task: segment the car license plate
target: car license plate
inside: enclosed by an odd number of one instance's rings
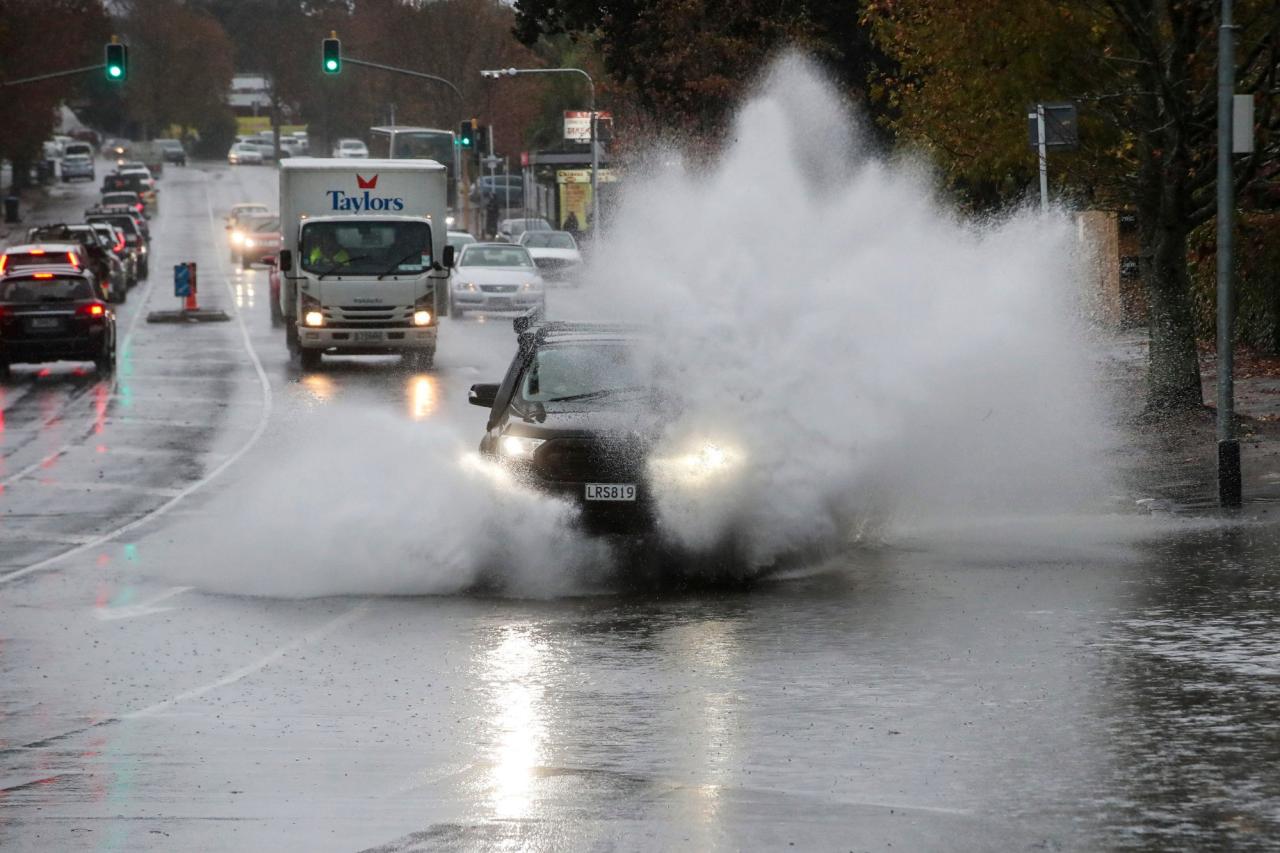
[[[489,307],[496,310],[508,310],[512,308],[512,299],[505,297],[494,297],[489,300]]]
[[[358,342],[381,342],[383,339],[383,333],[379,332],[361,331],[357,331],[354,335],[354,340]]]
[[[32,330],[44,331],[59,330],[62,326],[62,322],[60,318],[54,317],[36,317],[27,320],[28,328]]]
[[[637,489],[634,484],[597,484],[587,483],[585,487],[585,499],[591,501],[636,501]]]

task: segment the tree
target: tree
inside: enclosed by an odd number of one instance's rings
[[[898,64],[899,72],[879,75],[873,90],[896,115],[888,122],[901,140],[922,145],[936,157],[955,184],[963,186],[1010,185],[1036,168],[1026,145],[1024,107],[1031,102],[1064,98],[1079,100],[1086,150],[1065,161],[1069,170],[1060,178],[1078,192],[1104,203],[1137,209],[1149,306],[1150,342],[1147,407],[1155,414],[1203,406],[1187,265],[1188,234],[1214,214],[1216,156],[1216,0],[916,0],[910,3],[876,0],[867,4],[863,14],[881,48]],[[1276,76],[1280,68],[1280,5],[1271,0],[1238,2],[1238,92],[1255,94],[1263,146],[1236,169],[1236,185],[1243,188],[1275,145],[1278,124]]]
[[[88,66],[102,61],[103,46],[109,38],[109,24],[101,0],[8,0],[0,17],[0,81]],[[0,158],[12,160],[15,186],[21,187],[30,165],[39,155],[41,143],[52,135],[56,122],[56,107],[86,85],[86,75],[8,87],[0,86],[0,112],[5,118],[0,124]],[[59,21],[58,26],[49,26],[49,20]]]
[[[628,0],[605,4],[582,0],[516,0],[516,37],[531,46],[541,39],[562,34],[591,43],[602,55],[604,66],[614,82],[630,89],[626,94],[664,128],[707,130],[723,126],[739,97],[771,55],[785,47],[804,47],[831,68],[852,98],[863,103],[869,72],[883,61],[851,3],[840,0]]]

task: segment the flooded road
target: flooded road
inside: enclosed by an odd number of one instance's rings
[[[68,366],[17,372],[4,397],[0,589],[0,849],[27,850],[874,850],[1273,849],[1280,834],[1280,538],[1275,524],[1153,518],[1132,512],[974,529],[919,529],[888,544],[853,545],[821,562],[730,588],[687,584],[635,592],[581,588],[542,596],[396,595],[403,580],[454,564],[417,484],[438,474],[426,461],[475,446],[485,414],[464,401],[470,383],[499,379],[515,343],[507,322],[445,323],[437,369],[415,375],[391,360],[335,360],[318,373],[300,376],[267,316],[265,270],[235,271],[226,264],[219,217],[235,201],[274,201],[272,169],[213,165],[171,170],[164,180],[151,283],[131,296],[120,325],[132,335],[114,385]],[[172,307],[166,271],[183,259],[199,262],[209,304],[235,311],[233,323],[186,328],[138,323],[141,311]],[[485,530],[456,521],[450,548],[482,547]],[[350,411],[340,447],[307,440]],[[371,535],[359,522],[385,506],[406,547],[382,524]],[[272,471],[342,471],[341,478],[272,480]],[[316,517],[339,534],[316,543]],[[318,573],[341,581],[308,587]]]

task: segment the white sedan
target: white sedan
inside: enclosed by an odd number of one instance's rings
[[[450,291],[450,313],[456,319],[460,319],[468,311],[525,311],[545,307],[545,290],[544,283],[528,251],[523,246],[501,243],[472,243],[464,247],[452,273]]]
[[[525,231],[520,237],[519,243],[529,251],[542,277],[547,284],[575,284],[583,262],[579,248],[572,234],[564,231]]]
[[[263,155],[256,145],[241,142],[233,145],[228,154],[228,161],[230,165],[253,164],[263,164]]]
[[[332,150],[332,157],[337,158],[360,159],[367,159],[369,155],[367,147],[364,142],[358,139],[348,138],[344,138],[339,140]]]

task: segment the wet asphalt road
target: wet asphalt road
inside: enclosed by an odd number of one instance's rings
[[[467,385],[499,376],[514,343],[505,323],[445,324],[437,369],[406,374],[393,359],[334,363],[315,376],[299,376],[267,318],[265,272],[231,269],[220,229],[224,210],[237,200],[275,202],[275,175],[270,168],[172,167],[163,180],[152,277],[120,310],[126,340],[118,380],[100,383],[87,365],[18,370],[3,395],[0,513],[0,848],[7,850],[873,850],[1270,849],[1280,844],[1280,569],[1275,527],[1171,520],[1150,525],[1112,519],[1086,530],[1075,523],[927,532],[891,547],[867,548],[744,588],[667,590],[516,600],[483,595],[338,597],[300,600],[207,592],[199,582],[174,583],[169,562],[200,563],[202,546],[180,534],[218,501],[246,499],[290,445],[279,436],[312,429],[337,407],[382,411],[407,424],[445,422],[478,439],[484,413],[464,405]],[[139,323],[144,310],[173,307],[167,270],[181,259],[200,263],[203,302],[233,310],[235,323],[183,327]],[[279,548],[225,571],[271,574],[288,562],[292,505],[281,499]],[[44,218],[83,209],[93,188],[63,189]]]

